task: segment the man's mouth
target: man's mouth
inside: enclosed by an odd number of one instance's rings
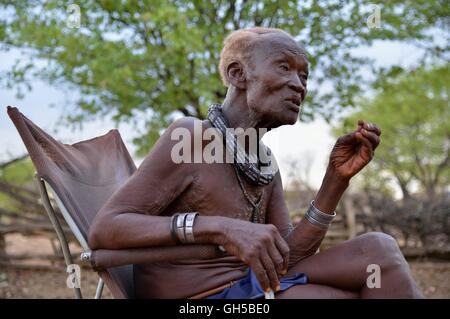
[[[293,96],[286,99],[286,100],[290,101],[294,104],[298,106],[300,106],[302,99],[300,96]]]
[[[287,100],[288,104],[289,109],[290,109],[298,113],[300,109],[301,99],[302,98],[296,97],[292,97],[285,100],[286,102]]]

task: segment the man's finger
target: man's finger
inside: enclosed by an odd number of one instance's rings
[[[277,272],[274,264],[268,253],[264,250],[261,254],[261,259],[260,257],[263,266],[264,266],[266,274],[270,282],[270,288],[274,291],[280,290],[279,289],[280,284]]]
[[[268,254],[272,261],[275,266],[277,274],[280,276],[283,274],[284,266],[284,259],[281,253],[275,243],[276,242],[271,242],[268,246]]]
[[[289,261],[289,251],[290,251],[289,247],[286,242],[278,232],[275,238],[275,244],[281,254],[281,255],[283,259],[283,269],[281,273],[283,275],[287,273]]]
[[[263,290],[267,292],[271,289],[270,287],[270,283],[265,270],[261,263],[259,259],[255,261],[250,265]]]
[[[361,148],[363,156],[364,154],[365,160],[369,160],[368,161],[372,159],[374,153],[372,145],[370,141],[370,140],[363,136],[363,134],[359,132],[356,133],[356,138],[364,145]]]
[[[364,123],[363,128],[369,131],[371,131],[375,133],[375,134],[379,136],[381,135],[381,131],[377,126],[376,124],[372,123]]]
[[[369,139],[371,141],[373,149],[374,149],[379,145],[380,141],[380,140],[379,136],[374,133],[375,132],[368,131],[364,129],[360,131],[364,136],[365,137]]]

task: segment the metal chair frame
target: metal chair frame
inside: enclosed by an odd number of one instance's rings
[[[57,218],[57,214],[51,202],[48,190],[49,189],[53,198],[55,199],[56,204],[60,211],[64,219],[80,245],[82,248],[84,253],[90,253],[90,250],[87,244],[87,241],[82,234],[80,230],[67,210],[65,206],[53,190],[48,182],[37,173],[35,175],[43,205],[47,213],[58,238],[63,254],[66,265],[67,266],[74,264],[74,262],[70,250],[69,245],[61,225]],[[101,299],[105,282],[100,278],[99,278],[94,299]],[[77,285],[73,287],[76,299],[83,299],[81,289],[76,287]]]

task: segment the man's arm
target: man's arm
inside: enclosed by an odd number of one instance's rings
[[[172,245],[176,244],[170,233],[170,217],[159,216],[167,207],[174,200],[192,184],[196,176],[195,165],[186,163],[176,164],[171,158],[171,151],[173,146],[178,141],[171,141],[171,132],[177,128],[183,128],[188,130],[192,133],[195,119],[191,118],[183,118],[170,126],[157,142],[152,150],[138,169],[122,187],[117,191],[113,195],[101,209],[95,218],[90,229],[88,241],[91,249],[120,249]],[[199,216],[196,220],[195,227],[195,235],[197,243],[213,243],[219,240],[224,217]]]
[[[327,231],[314,225],[303,218],[295,228],[293,228],[289,215],[283,193],[283,188],[280,174],[278,173],[275,180],[269,205],[267,223],[274,224],[278,229],[290,248],[289,257],[289,268],[300,260],[312,255],[316,252],[322,241]]]
[[[374,124],[370,124],[360,120],[355,131],[341,137],[337,141],[331,153],[328,167],[320,188],[314,200],[315,207],[324,213],[328,214],[332,214],[336,208],[338,203],[349,184],[350,179],[355,175],[366,165],[370,162],[374,155],[374,152],[380,141],[381,130]],[[277,174],[269,208],[269,217],[268,222],[275,225],[286,240],[290,249],[290,253],[289,264],[290,266],[302,259],[312,255],[317,251],[326,233],[327,229],[322,229],[312,224],[305,218],[293,229],[283,195],[283,189],[280,175]]]

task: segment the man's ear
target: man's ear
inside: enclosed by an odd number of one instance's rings
[[[236,61],[229,64],[227,68],[227,72],[228,82],[232,85],[240,89],[246,89],[247,80],[246,77],[244,67],[240,62]]]

